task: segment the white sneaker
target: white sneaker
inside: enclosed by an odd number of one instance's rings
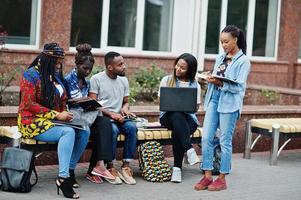
[[[171,182],[177,183],[181,183],[182,178],[181,177],[181,169],[177,167],[173,167],[172,176],[171,178]]]
[[[187,152],[188,162],[190,165],[194,165],[201,162],[200,161],[200,160],[194,149],[195,148],[190,148]]]

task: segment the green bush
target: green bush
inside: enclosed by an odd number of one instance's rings
[[[273,104],[278,100],[279,100],[280,96],[281,95],[277,92],[272,90],[266,89],[262,89],[261,91],[261,95],[265,97],[268,103],[272,105]]]
[[[136,72],[130,81],[130,102],[133,103],[137,101],[135,100],[148,101],[155,101],[157,98],[157,94],[159,86],[161,80],[165,74],[163,70],[158,67],[155,63],[152,63],[150,67],[142,69]]]
[[[89,80],[93,75],[94,75],[105,70],[105,67],[103,66],[94,66],[91,73],[88,77]]]

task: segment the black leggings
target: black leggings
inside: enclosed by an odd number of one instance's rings
[[[91,132],[90,136],[92,140],[92,154],[90,159],[90,163],[88,171],[89,175],[93,169],[98,161],[103,160],[106,162],[108,162],[112,161],[112,127],[111,122],[109,118],[104,116],[97,116],[96,120],[94,122],[90,128]]]
[[[182,163],[184,155],[185,152],[191,148],[192,148],[192,145],[190,139],[190,135],[194,133],[197,128],[197,125],[191,117],[183,112],[167,112],[160,118],[160,123],[167,128],[172,131],[172,140],[174,159],[174,166],[177,167],[182,168]]]

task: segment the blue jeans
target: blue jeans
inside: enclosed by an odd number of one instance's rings
[[[202,142],[202,150],[203,162],[201,168],[203,170],[213,170],[213,159],[214,137],[218,128],[220,128],[221,136],[220,134],[221,157],[220,173],[227,174],[230,172],[231,161],[232,157],[232,138],[238,117],[239,113],[238,111],[231,113],[220,113],[217,111],[218,103],[220,95],[220,91],[218,89],[214,89],[213,93],[206,111],[203,125]]]
[[[74,170],[76,165],[85,149],[89,139],[90,131],[89,129],[85,130],[80,130],[65,126],[55,126],[42,133],[32,138],[39,141],[48,142],[58,142],[58,151],[59,173],[59,177],[65,178],[69,177],[69,169]]]
[[[113,150],[112,154],[112,158],[113,160],[115,159],[117,143],[117,138],[120,133],[124,134],[125,138],[124,144],[123,155],[123,160],[128,162],[132,160],[134,156],[134,154],[136,150],[137,135],[137,131],[138,131],[136,126],[132,121],[128,120],[129,121],[126,121],[122,124],[114,122],[112,122],[112,137],[113,141],[112,142],[112,150]]]

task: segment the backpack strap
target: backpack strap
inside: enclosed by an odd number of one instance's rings
[[[7,182],[9,187],[12,188],[17,189],[13,187],[12,187],[10,183],[9,178],[7,173],[7,169],[2,168],[3,172],[4,170],[4,176],[5,174],[6,180]]]
[[[35,176],[35,180],[34,183],[30,183],[31,187],[32,187],[37,184],[38,180],[38,177],[37,172],[34,164],[33,169],[33,171]]]

